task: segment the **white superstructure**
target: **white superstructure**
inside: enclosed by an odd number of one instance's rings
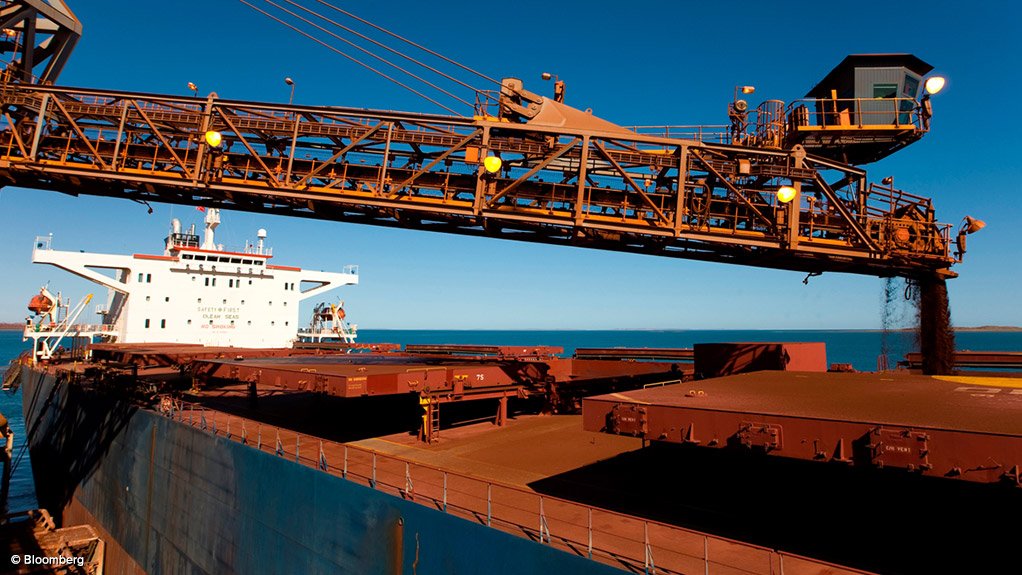
[[[220,222],[218,209],[207,209],[202,242],[192,227],[188,232],[182,232],[179,220],[174,220],[162,255],[119,255],[53,250],[50,236],[37,238],[33,252],[33,262],[53,265],[110,289],[107,303],[98,310],[103,319],[105,338],[122,343],[181,343],[254,348],[289,347],[294,343],[299,326],[299,302],[341,286],[358,284],[357,266],[346,266],[342,273],[316,271],[271,264],[272,252],[264,246],[266,230],[259,230],[257,245],[247,245],[240,251],[226,251],[214,242],[214,230]]]

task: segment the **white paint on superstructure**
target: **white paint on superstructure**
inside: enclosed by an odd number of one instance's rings
[[[357,266],[346,266],[341,273],[308,270],[270,264],[271,252],[264,246],[265,230],[260,230],[258,244],[237,252],[227,251],[214,243],[214,230],[220,222],[219,210],[209,209],[206,213],[204,234],[201,246],[193,228],[182,234],[179,221],[173,222],[163,255],[120,255],[52,250],[50,241],[37,241],[33,251],[33,263],[53,265],[110,289],[106,304],[99,309],[111,339],[123,343],[181,343],[256,348],[291,347],[299,327],[299,303],[339,287],[358,284]]]

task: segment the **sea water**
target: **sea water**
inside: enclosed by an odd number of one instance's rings
[[[908,352],[918,349],[914,333],[899,331],[890,332],[843,330],[676,330],[537,331],[533,330],[511,331],[487,330],[381,330],[359,329],[359,342],[415,344],[536,345],[561,346],[569,357],[577,347],[691,347],[694,343],[771,341],[776,342],[824,342],[827,347],[827,363],[847,363],[862,371],[875,370],[882,348],[886,346],[891,368]],[[9,420],[15,435],[15,459],[17,463],[12,479],[8,508],[13,511],[35,508],[36,504],[28,452],[24,446],[26,437],[20,391],[13,393],[0,392],[0,410]],[[957,332],[956,341],[958,350],[993,351],[1022,351],[1022,332]],[[0,331],[0,369],[28,346],[22,341],[20,331]]]
[[[22,409],[21,390],[14,393],[0,391],[0,411],[7,419],[15,437],[13,457],[15,467],[11,480],[6,509],[0,509],[0,514],[10,511],[20,511],[38,508],[36,500],[28,451],[26,444],[26,434]],[[22,341],[21,331],[7,330],[0,330],[0,371],[5,371],[11,359],[30,347],[28,343]]]

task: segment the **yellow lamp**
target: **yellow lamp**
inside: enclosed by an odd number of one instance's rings
[[[944,87],[946,83],[946,78],[938,76],[933,76],[926,80],[924,87],[927,94],[934,95],[941,91]]]
[[[790,202],[794,199],[797,194],[797,190],[791,186],[783,186],[778,189],[777,194],[777,198],[779,202],[786,204]]]
[[[499,171],[502,165],[502,161],[499,157],[490,155],[486,157],[483,162],[485,170],[489,173],[493,174]]]
[[[219,132],[214,130],[210,130],[206,132],[204,137],[207,144],[214,148],[219,148],[222,142],[222,134]]]

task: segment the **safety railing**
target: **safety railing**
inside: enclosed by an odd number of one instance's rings
[[[862,128],[882,126],[890,126],[923,129],[926,123],[920,116],[922,109],[913,98],[838,98],[836,99],[802,99],[791,102],[787,107],[788,127],[792,132],[809,127],[820,128]]]
[[[765,575],[819,572],[856,574],[863,572],[808,558],[549,496],[518,487],[455,472],[349,444],[329,441],[163,396],[158,406],[160,412],[173,420],[207,432],[422,505],[635,573],[657,574],[705,573],[722,571]]]
[[[728,125],[650,125],[648,126],[631,126],[627,128],[641,135],[650,136],[694,140],[707,143],[725,144],[730,143],[731,138]]]

